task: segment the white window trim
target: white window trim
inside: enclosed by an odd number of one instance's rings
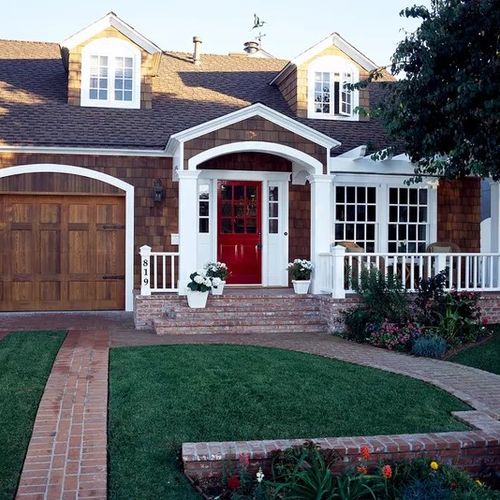
[[[394,187],[403,187],[428,188],[427,211],[428,209],[427,236],[427,244],[437,241],[437,189],[433,189],[428,183],[424,182],[415,184],[411,186],[405,186],[404,181],[408,178],[401,176],[395,176],[373,175],[364,182],[360,182],[359,177],[355,174],[337,174],[334,179],[332,193],[332,210],[335,211],[335,186],[355,186],[374,187],[377,189],[376,194],[376,233],[375,252],[388,253],[388,247],[389,207],[388,205],[389,193],[389,188]],[[335,237],[335,214],[333,211],[332,215],[333,229],[333,234]]]
[[[117,108],[136,109],[140,109],[141,79],[141,54],[139,49],[130,43],[120,39],[111,37],[96,40],[90,43],[83,48],[82,52],[81,93],[80,105],[88,107],[98,107]],[[131,57],[133,60],[133,70],[132,101],[122,101],[114,99],[114,57]],[[108,100],[90,99],[89,94],[90,78],[91,56],[108,56]]]
[[[359,121],[359,114],[354,111],[359,105],[359,91],[356,90],[352,91],[351,114],[349,115],[341,114],[342,94],[342,87],[340,88],[339,105],[339,114],[334,114],[334,103],[331,99],[331,112],[328,114],[315,112],[314,102],[315,86],[315,72],[330,73],[331,82],[333,82],[333,73],[339,72],[340,74],[348,72],[352,74],[352,79],[353,83],[359,82],[359,71],[357,67],[343,58],[336,56],[324,56],[313,61],[308,67],[308,113],[307,117],[313,119],[355,121]]]

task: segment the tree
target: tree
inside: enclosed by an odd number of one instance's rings
[[[416,178],[426,175],[439,175],[450,179],[470,174],[500,180],[500,0],[431,0],[431,7],[415,6],[402,10],[400,16],[421,19],[420,27],[400,42],[392,58],[391,73],[404,77],[388,85],[388,92],[376,111],[383,120],[390,137],[397,142],[416,164]],[[370,78],[375,81],[380,72],[376,71]]]

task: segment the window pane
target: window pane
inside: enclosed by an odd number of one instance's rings
[[[365,227],[363,224],[359,224],[357,225],[356,226],[356,240],[364,240],[365,238]]]
[[[376,201],[376,188],[370,187],[367,189],[368,193],[368,203],[375,203]]]
[[[427,222],[427,208],[423,207],[420,207],[419,210],[419,222]]]
[[[115,91],[115,100],[122,100],[122,92],[120,91]]]
[[[366,219],[366,207],[363,205],[357,205],[357,221],[365,221]]]
[[[410,204],[412,204],[416,205],[418,201],[418,189],[410,189]]]
[[[345,219],[345,207],[342,205],[337,205],[336,208],[336,221],[344,221]]]
[[[368,214],[367,220],[370,221],[376,221],[376,207],[374,206],[367,206]]]
[[[89,94],[89,98],[92,99],[97,99],[98,97],[98,93],[97,89],[90,89]]]
[[[107,91],[105,90],[99,90],[99,100],[106,100],[107,98]]]
[[[417,222],[418,220],[418,208],[413,206],[410,206],[409,211],[409,222]]]
[[[397,217],[398,211],[397,207],[393,206],[391,206],[389,210],[389,221],[392,222],[397,222],[398,220],[398,215]]]
[[[278,201],[278,187],[276,186],[272,187],[269,187],[269,201]]]
[[[336,241],[341,241],[345,240],[344,233],[344,226],[340,224],[336,224],[335,229],[335,237]]]
[[[389,227],[389,240],[396,240],[397,238],[397,225],[394,224],[390,224]]]
[[[209,202],[207,201],[201,201],[199,204],[199,215],[203,217],[205,217],[209,215]]]
[[[232,233],[232,219],[223,219],[222,222],[222,232],[227,234],[228,233]]]
[[[209,233],[209,219],[207,218],[200,218],[199,221],[199,232],[202,233]]]
[[[354,240],[354,224],[346,224],[346,239],[349,240]]]
[[[269,206],[269,217],[274,217],[274,218],[278,217],[278,204],[276,203],[271,203]]]
[[[426,205],[427,203],[427,189],[420,189],[419,192],[419,203],[422,205]]]
[[[366,227],[366,239],[369,240],[375,240],[375,225],[373,224],[367,224]]]
[[[399,191],[399,203],[402,204],[407,204],[408,200],[408,192],[407,188],[400,188]]]
[[[345,201],[344,192],[344,187],[337,187],[336,190],[336,199],[337,203],[342,203]]]
[[[119,79],[115,79],[115,89],[117,90],[121,90],[123,87],[123,80]]]
[[[365,203],[366,200],[365,199],[366,189],[363,187],[358,187],[357,190],[357,203]]]
[[[350,221],[354,221],[355,219],[355,205],[347,205],[347,220]]]
[[[389,193],[389,203],[392,204],[396,205],[398,202],[398,197],[397,192],[398,194],[397,188],[390,188]]]
[[[124,88],[127,90],[131,90],[132,88],[132,80],[130,79],[125,79],[124,82]]]
[[[355,188],[353,187],[347,187],[347,202],[350,203],[355,203]]]
[[[243,200],[244,198],[244,186],[234,186],[234,200]]]
[[[245,231],[244,223],[244,219],[235,219],[234,222],[234,232],[237,233],[244,233]]]
[[[222,199],[224,200],[228,200],[232,199],[232,186],[228,185],[223,185],[221,188],[222,195]]]
[[[272,220],[269,220],[269,233],[273,234],[277,234],[278,232],[278,220],[274,219],[270,219]]]

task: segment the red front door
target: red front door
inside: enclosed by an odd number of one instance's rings
[[[261,278],[261,187],[261,182],[229,181],[218,181],[218,260],[227,264],[230,274],[227,280],[228,284],[261,284]]]

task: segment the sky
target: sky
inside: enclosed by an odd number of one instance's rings
[[[279,58],[291,59],[335,31],[379,65],[387,65],[397,44],[404,36],[403,29],[414,31],[416,24],[398,16],[400,10],[415,3],[428,5],[429,0],[359,0],[355,2],[343,0],[329,0],[315,5],[311,0],[254,0],[244,2],[240,0],[162,0],[21,0],[0,0],[0,38],[9,39],[60,42],[112,10],[125,21],[164,50],[192,52],[192,35],[199,35],[203,41],[202,52],[223,54],[242,51],[243,43],[254,38],[258,30],[251,31],[254,13],[267,23],[260,30],[266,35],[262,40],[263,48]]]

